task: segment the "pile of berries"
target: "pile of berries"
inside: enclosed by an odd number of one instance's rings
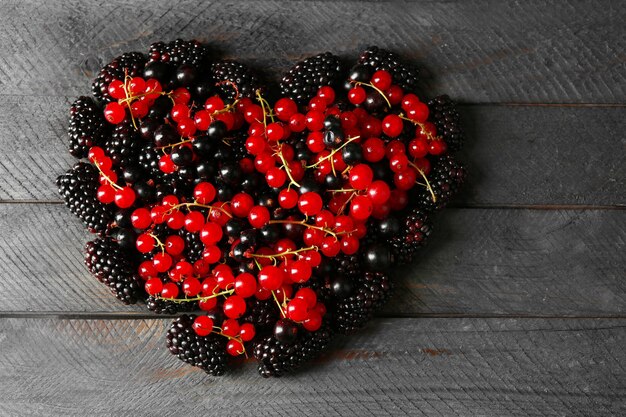
[[[155,313],[179,314],[167,333],[167,346],[179,359],[219,376],[242,357],[255,356],[262,376],[281,376],[322,353],[336,334],[347,334],[362,328],[388,298],[394,283],[389,271],[394,264],[410,262],[431,233],[433,213],[447,205],[465,178],[465,169],[451,154],[461,148],[464,136],[454,102],[444,95],[426,101],[417,96],[418,70],[393,53],[376,47],[367,48],[353,67],[344,71],[337,57],[327,52],[301,61],[286,74],[278,88],[262,82],[254,71],[242,63],[218,60],[206,46],[193,40],[153,43],[148,54],[128,52],[103,67],[93,84],[94,99],[82,96],[71,106],[69,151],[81,161],[57,180],[59,191],[69,208],[97,238],[86,245],[86,266],[124,303],[144,302]]]

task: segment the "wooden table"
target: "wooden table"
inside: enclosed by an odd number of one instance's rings
[[[625,257],[626,1],[457,1],[371,2],[341,1],[291,2],[263,1],[4,1],[0,3],[0,194],[0,415],[125,416],[180,415],[350,415],[581,416],[626,414],[626,266]],[[142,308],[121,306],[82,266],[81,248],[88,236],[60,202],[52,181],[74,162],[66,150],[67,111],[73,98],[89,92],[91,78],[100,66],[123,51],[146,50],[152,41],[179,37],[205,39],[232,56],[279,74],[300,58],[327,50],[353,57],[368,43],[391,48],[415,60],[423,69],[423,89],[432,95],[445,92],[459,100],[470,138],[464,157],[471,169],[469,185],[454,207],[441,214],[433,240],[418,262],[402,270],[397,295],[377,321],[356,337],[340,340],[333,351],[304,372],[280,379],[261,380],[251,363],[223,378],[213,378],[176,360],[164,347],[164,332],[170,320],[146,314]]]

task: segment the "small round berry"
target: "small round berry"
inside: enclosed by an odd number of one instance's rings
[[[213,201],[216,195],[216,189],[211,183],[207,182],[199,182],[194,188],[194,197],[197,202],[204,205],[208,204]]]
[[[367,194],[371,200],[373,205],[381,205],[387,202],[390,198],[391,192],[389,185],[385,182],[381,180],[376,180],[371,183],[367,190]]]
[[[125,108],[120,104],[116,102],[111,102],[106,105],[104,112],[105,119],[112,124],[119,124],[125,119],[126,115]]]
[[[267,290],[271,291],[276,290],[282,286],[284,279],[284,274],[283,270],[273,265],[269,265],[264,267],[259,271],[258,275],[258,279],[259,285]]]
[[[223,232],[222,227],[218,224],[214,222],[206,222],[200,231],[200,238],[202,242],[206,245],[213,245],[220,241],[223,236]]]
[[[297,339],[298,333],[298,326],[292,321],[288,319],[281,319],[276,322],[274,329],[274,337],[280,342],[285,344],[289,344],[293,343]]]
[[[223,308],[224,313],[227,317],[235,319],[239,318],[245,313],[246,309],[246,303],[243,297],[236,295],[231,295],[224,301]]]
[[[164,284],[161,293],[161,297],[167,299],[173,299],[177,298],[179,293],[179,289],[177,285],[173,282],[169,282],[169,283]]]
[[[235,339],[231,339],[227,342],[226,349],[227,353],[231,355],[232,356],[237,356],[241,355],[245,353],[245,349],[243,345],[239,340]]]
[[[322,323],[322,317],[320,313],[314,310],[310,311],[306,319],[302,324],[305,329],[311,332],[317,331],[321,327]]]
[[[136,246],[137,250],[141,253],[149,253],[154,249],[156,242],[153,236],[149,234],[145,233],[138,236],[136,242]]]
[[[195,319],[192,325],[193,329],[198,336],[208,336],[213,330],[213,321],[210,317],[206,316],[199,316],[195,318]]]
[[[146,229],[151,225],[152,221],[150,213],[148,209],[142,207],[137,209],[132,212],[131,217],[131,223],[134,228],[139,229]]]
[[[402,133],[403,127],[403,121],[399,116],[394,114],[390,114],[385,117],[382,122],[382,127],[383,133],[388,136],[394,138],[398,136]]]
[[[275,103],[274,109],[275,113],[279,120],[286,122],[295,114],[296,114],[298,110],[297,105],[293,99],[287,98],[281,98]]]
[[[373,172],[369,165],[365,164],[358,164],[353,167],[349,172],[349,179],[350,185],[354,188],[358,190],[363,190],[367,188],[371,183],[373,179]]]
[[[161,252],[154,255],[153,260],[153,264],[156,271],[161,272],[165,272],[169,270],[172,265],[172,259],[170,255],[166,253]]]
[[[323,206],[323,201],[319,194],[315,192],[306,192],[300,196],[298,203],[298,207],[300,211],[304,214],[308,216],[313,216],[320,212]]]
[[[350,216],[357,220],[365,220],[371,216],[373,209],[372,201],[368,196],[362,195],[358,195],[353,198],[350,205]]]
[[[377,162],[381,160],[385,157],[385,146],[384,142],[380,139],[371,137],[366,140],[362,145],[363,149],[363,156],[366,161],[371,162]]]
[[[197,278],[193,277],[187,277],[183,282],[183,291],[185,295],[189,297],[194,297],[200,293],[202,286],[200,282]]]
[[[184,225],[185,229],[190,232],[194,233],[199,232],[204,224],[205,217],[201,212],[197,211],[191,211],[185,216]]]
[[[109,84],[108,89],[108,91],[110,96],[116,99],[124,99],[126,98],[126,94],[125,87],[123,82],[119,80],[114,80]]]
[[[308,307],[307,302],[303,299],[299,298],[295,298],[288,302],[287,309],[287,314],[290,319],[296,322],[302,322],[307,318],[308,314]]]
[[[269,223],[270,219],[270,213],[267,207],[261,206],[254,206],[248,214],[248,220],[251,226],[255,228],[259,229]]]
[[[313,289],[307,287],[303,288],[302,288],[297,291],[294,298],[299,298],[304,300],[307,304],[308,308],[312,308],[316,305],[317,301],[317,295]]]
[[[167,252],[172,255],[179,255],[184,251],[185,246],[183,238],[177,235],[171,235],[166,238],[165,243],[165,248]]]
[[[239,334],[241,338],[244,342],[251,341],[254,337],[256,333],[255,326],[251,323],[244,323],[240,326],[240,330]]]
[[[237,276],[235,280],[235,290],[236,294],[244,298],[247,298],[252,296],[256,293],[257,289],[257,283],[255,278],[252,274],[248,273],[242,273]]]
[[[145,284],[145,289],[149,296],[155,296],[161,294],[163,288],[163,284],[160,278],[156,277],[155,277],[148,279]]]
[[[348,99],[352,104],[357,105],[358,105],[364,102],[367,96],[367,94],[364,88],[360,86],[356,86],[352,88],[351,88],[348,93]]]
[[[371,84],[383,91],[387,90],[391,87],[392,81],[392,77],[390,73],[384,70],[379,70],[374,73],[371,79]]]
[[[248,216],[248,214],[254,205],[254,200],[249,194],[241,192],[235,195],[231,200],[231,207],[232,211],[235,216],[243,218]]]
[[[123,208],[129,208],[134,204],[136,196],[134,191],[132,187],[127,186],[120,189],[116,190],[114,200],[115,198],[115,203],[118,207]]]
[[[282,208],[289,209],[293,208],[297,205],[298,201],[298,192],[293,189],[286,188],[280,191],[278,197],[278,203]]]

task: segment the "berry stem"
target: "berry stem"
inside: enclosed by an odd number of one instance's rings
[[[383,97],[387,104],[390,109],[392,106],[389,100],[384,93],[384,92],[377,87],[370,83],[361,82],[357,81],[351,81],[357,86],[363,85],[374,89],[375,90]]]
[[[294,250],[289,250],[279,253],[273,255],[253,254],[247,254],[246,257],[257,258],[261,258],[270,259],[275,262],[279,257],[296,254],[307,251],[311,250],[315,250],[319,249],[315,246],[311,246],[309,247],[301,248]]]
[[[160,296],[156,296],[155,298],[165,300],[171,301],[175,303],[181,303],[197,301],[203,301],[214,298],[224,295],[229,295],[233,294],[235,290],[231,289],[232,290],[227,290],[217,293],[213,294],[209,296],[205,296],[190,298],[181,299],[165,298]]]
[[[174,210],[178,210],[181,207],[187,207],[185,208],[193,207],[197,207],[206,208],[210,210],[209,215],[211,210],[219,210],[228,216],[232,218],[232,215],[227,211],[221,207],[210,205],[206,205],[195,202],[191,203],[182,203],[172,206],[171,207],[166,213],[167,214],[171,214]]]
[[[415,163],[409,162],[409,165],[416,169],[423,178],[425,180],[426,184],[422,184],[422,183],[416,181],[416,184],[424,186],[428,189],[429,193],[430,192],[433,203],[436,203],[436,196],[427,177],[423,171],[423,170],[419,168]]]
[[[95,166],[103,177],[107,180],[112,187],[116,189],[120,190],[124,187],[122,187],[118,185],[113,181],[110,178],[100,167],[98,163],[97,159],[94,158],[93,162]]]
[[[305,166],[306,169],[313,168],[317,167],[318,166],[325,161],[332,157],[338,152],[344,148],[347,145],[353,141],[354,141],[360,138],[360,136],[349,137],[342,145],[337,148],[332,150],[329,155],[319,159],[317,162],[311,165]],[[331,163],[332,163],[332,159],[331,159]]]
[[[275,293],[276,292],[272,290],[271,292],[274,299],[278,307],[282,317],[285,318],[287,317],[283,307],[279,301]]]
[[[306,227],[312,229],[320,230],[335,237],[342,234],[346,234],[349,232],[334,232],[329,229],[319,226],[308,224],[305,220],[300,221],[288,220],[271,220],[268,224],[288,224],[301,225]]]

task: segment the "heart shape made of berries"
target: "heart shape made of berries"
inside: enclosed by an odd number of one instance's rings
[[[316,55],[296,64],[273,89],[242,62],[215,59],[207,46],[195,41],[154,42],[147,56],[136,51],[119,56],[102,69],[93,83],[93,98],[80,97],[71,105],[69,152],[81,160],[56,182],[67,205],[97,237],[86,245],[85,262],[90,272],[126,304],[144,302],[153,313],[181,314],[167,331],[167,346],[179,359],[219,376],[240,358],[252,355],[259,361],[259,374],[268,377],[289,373],[326,350],[334,334],[349,334],[363,327],[387,300],[394,282],[389,275],[392,265],[408,263],[430,235],[432,216],[449,202],[465,178],[465,169],[451,156],[463,145],[464,135],[454,103],[446,95],[424,102],[417,97],[418,71],[394,53],[375,47],[367,48],[348,71],[332,53]]]

